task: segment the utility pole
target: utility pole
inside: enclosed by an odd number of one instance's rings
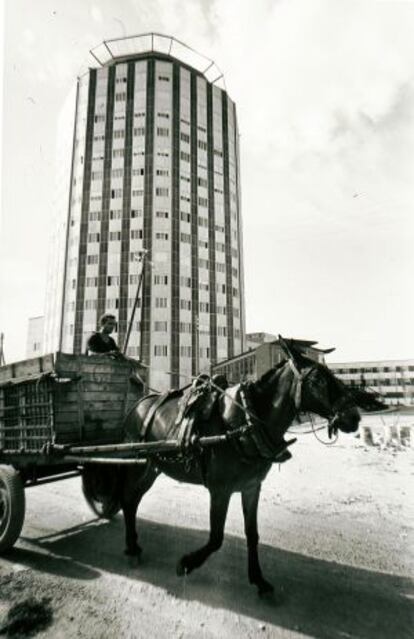
[[[127,349],[130,336],[132,329],[133,323],[143,281],[145,272],[146,260],[148,251],[144,248],[141,252],[138,260],[142,265],[141,271],[139,279],[135,298],[128,327],[123,346],[122,353],[126,354]],[[141,348],[141,341],[140,343],[140,350]],[[142,310],[142,303],[141,308]]]

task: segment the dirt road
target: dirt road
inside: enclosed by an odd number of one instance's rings
[[[288,637],[404,639],[414,637],[414,588],[409,576],[414,574],[414,503],[412,499],[414,474],[414,451],[394,453],[366,447],[344,435],[335,447],[324,447],[312,437],[302,438],[293,448],[294,459],[280,467],[274,466],[264,485],[260,510],[261,556],[264,575],[275,585],[275,599],[262,602],[247,581],[245,545],[239,495],[232,497],[223,548],[198,571],[183,579],[175,576],[175,564],[180,555],[204,543],[208,521],[208,496],[205,489],[177,483],[162,476],[141,504],[140,542],[145,551],[139,568],[129,566],[123,554],[123,524],[120,514],[109,524],[92,518],[81,494],[79,478],[28,490],[26,522],[21,539],[11,553],[0,561],[0,617],[4,617],[12,604],[29,596],[49,597],[54,616],[52,625],[36,636],[49,638],[198,637]]]

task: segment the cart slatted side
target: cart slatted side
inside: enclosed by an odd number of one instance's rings
[[[131,367],[128,362],[96,356],[80,356],[57,353],[55,357],[51,356],[29,360],[0,368],[0,450],[41,451],[44,444],[52,441],[59,444],[118,443],[123,440],[123,419],[130,408],[140,397],[144,388],[131,379]]]
[[[51,441],[53,430],[53,399],[51,386],[46,377],[52,372],[54,364],[52,355],[40,357],[0,367],[0,450],[40,450],[46,441]]]

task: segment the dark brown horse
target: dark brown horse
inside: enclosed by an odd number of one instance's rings
[[[260,594],[273,591],[272,585],[263,577],[258,558],[258,545],[257,514],[261,485],[273,463],[290,457],[284,435],[299,411],[314,413],[328,420],[329,435],[339,430],[347,433],[356,432],[360,419],[357,404],[369,410],[378,408],[379,404],[367,393],[360,392],[356,401],[353,394],[328,368],[305,357],[280,338],[287,360],[270,370],[257,381],[250,384],[244,396],[239,385],[229,388],[223,396],[207,422],[197,428],[201,434],[209,436],[232,432],[238,436],[215,446],[203,448],[192,447],[180,457],[169,458],[168,454],[155,456],[145,467],[129,467],[123,470],[120,500],[124,514],[126,530],[126,555],[139,556],[141,549],[137,542],[136,513],[141,499],[151,486],[160,472],[180,481],[204,485],[210,491],[210,533],[207,543],[200,548],[183,556],[178,562],[177,571],[179,575],[188,574],[203,564],[208,557],[222,545],[226,516],[232,492],[241,492],[248,551],[248,576],[251,583],[256,585]],[[157,409],[144,437],[148,441],[157,441],[174,438],[177,434],[177,416],[179,412],[179,398],[172,396]],[[158,396],[153,395],[142,399],[127,422],[128,441],[141,441],[147,416]]]

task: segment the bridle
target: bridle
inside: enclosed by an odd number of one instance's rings
[[[348,392],[344,385],[344,395],[335,400],[331,406],[325,405],[324,408],[326,415],[320,415],[328,420],[328,432],[330,438],[333,434],[337,434],[338,430],[337,422],[340,420],[341,414],[348,408],[355,405],[351,393]],[[302,406],[302,400],[303,386],[305,379],[317,369],[317,365],[316,364],[307,368],[305,372],[300,371],[291,357],[287,360],[292,371],[296,382],[292,390],[293,397],[296,411],[299,413]]]

